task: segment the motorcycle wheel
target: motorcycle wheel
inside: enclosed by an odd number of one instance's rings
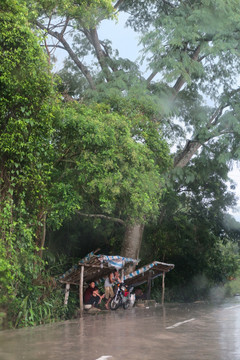
[[[130,300],[128,299],[127,298],[126,302],[123,303],[123,307],[125,310],[129,308],[130,304]]]
[[[116,310],[120,307],[121,303],[121,298],[119,297],[114,297],[110,302],[110,309],[112,310]]]

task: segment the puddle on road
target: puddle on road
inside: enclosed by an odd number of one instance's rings
[[[227,303],[215,306],[208,304],[191,304],[167,305],[163,308],[160,306],[147,309],[141,308],[135,308],[127,310],[119,309],[114,312],[110,311],[93,315],[87,315],[82,319],[26,329],[1,331],[0,336],[0,360],[79,360],[83,359],[96,360],[118,360],[122,359],[131,360],[148,360],[161,358],[165,360],[194,360],[205,360],[229,360],[240,360],[240,301],[233,303]]]

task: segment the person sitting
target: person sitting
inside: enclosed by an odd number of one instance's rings
[[[118,271],[116,270],[115,269],[113,279],[114,283],[121,283],[120,275]]]
[[[108,275],[108,276],[105,280],[104,286],[105,290],[105,299],[107,300],[105,306],[108,311],[109,309],[109,303],[112,297],[114,297],[113,286],[114,280],[114,276],[113,272]]]
[[[89,305],[89,304],[93,306],[94,307],[99,307],[97,306],[101,303],[102,297],[103,299],[104,295],[100,295],[98,288],[95,286],[95,282],[91,282],[88,287],[85,291],[83,296],[83,300],[85,305]]]

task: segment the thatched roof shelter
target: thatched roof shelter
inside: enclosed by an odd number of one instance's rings
[[[155,261],[138,269],[131,273],[124,276],[124,282],[128,285],[132,284],[130,285],[138,286],[148,281],[149,281],[149,276],[151,280],[152,280],[160,276],[164,273],[168,272],[173,269],[175,268],[174,264],[169,264],[161,262]]]
[[[70,285],[79,285],[80,312],[80,316],[82,316],[83,310],[83,290],[84,284],[94,281],[95,282],[100,280],[107,276],[116,269],[124,269],[125,266],[130,265],[137,265],[139,261],[135,259],[122,257],[117,255],[113,256],[105,255],[94,255],[99,250],[97,250],[88,254],[69,270],[59,277],[59,281],[66,284],[64,304],[67,305],[68,301],[69,293],[70,289]]]
[[[138,269],[124,276],[123,281],[128,285],[138,286],[144,283],[148,282],[147,299],[150,299],[151,287],[152,280],[160,276],[162,276],[162,304],[164,303],[165,291],[165,274],[171,270],[175,268],[174,264],[169,264],[161,262],[155,261]]]
[[[135,259],[122,257],[117,255],[113,256],[105,255],[95,255],[95,252],[92,252],[82,259],[75,265],[61,276],[59,277],[59,281],[63,283],[67,283],[77,285],[79,285],[79,282],[81,270],[81,266],[85,265],[84,266],[84,282],[88,283],[92,281],[97,281],[106,277],[115,269],[122,269],[126,266],[130,264],[137,265],[139,261]]]
[[[140,260],[122,257],[117,255],[113,256],[105,255],[94,255],[99,250],[97,250],[88,254],[69,270],[59,277],[59,281],[66,284],[65,297],[64,304],[67,305],[70,288],[70,285],[79,285],[80,311],[81,317],[83,310],[83,289],[84,285],[93,281],[96,282],[103,280],[112,272],[116,269],[122,269],[124,272],[124,268],[130,265],[136,266]],[[155,261],[138,269],[126,275],[122,274],[123,281],[128,285],[138,286],[148,281],[148,298],[150,298],[151,286],[151,281],[158,276],[162,276],[162,303],[164,302],[165,280],[165,274],[174,268],[174,264],[171,264]]]

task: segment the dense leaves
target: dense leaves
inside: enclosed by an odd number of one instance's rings
[[[0,146],[1,166],[0,193],[1,197],[0,210],[0,233],[1,237],[0,252],[0,267],[1,291],[0,304],[6,304],[10,296],[14,302],[15,296],[20,296],[32,289],[31,281],[39,276],[39,272],[41,268],[41,262],[35,255],[37,248],[40,244],[42,235],[42,225],[45,205],[47,201],[47,187],[51,165],[48,158],[51,154],[51,147],[49,141],[52,130],[51,109],[52,83],[46,59],[40,47],[38,39],[31,31],[27,22],[27,11],[25,7],[13,1],[6,1],[3,6],[5,11],[0,11],[0,90],[1,94],[0,103]]]
[[[227,174],[228,168],[222,165],[217,168],[215,160],[205,162],[204,172],[200,170],[202,166],[201,158],[197,158],[191,167],[182,169],[181,176],[175,183],[175,187],[166,193],[159,218],[157,223],[147,227],[145,232],[143,248],[141,254],[145,262],[152,260],[152,252],[166,262],[174,263],[177,270],[168,274],[168,283],[171,289],[168,297],[186,301],[207,296],[210,289],[215,284],[221,284],[234,275],[239,266],[239,249],[238,245],[239,233],[239,224],[229,215],[225,215],[227,208],[234,205],[235,201],[233,195],[228,192],[226,184],[222,180]],[[185,178],[185,185],[182,186],[182,178]],[[211,169],[215,166],[214,175]]]
[[[101,104],[89,106],[79,105],[76,101],[65,107],[59,115],[60,121],[58,135],[55,139],[54,147],[57,155],[56,172],[56,180],[61,175],[61,181],[67,186],[71,186],[75,199],[79,199],[78,209],[86,213],[97,213],[116,217],[124,220],[138,218],[145,222],[149,217],[157,216],[159,199],[164,190],[163,172],[170,166],[171,160],[167,144],[162,138],[158,128],[150,125],[147,117],[135,108],[135,113],[128,117],[123,114],[111,110],[110,106]],[[139,120],[141,116],[141,128]]]

